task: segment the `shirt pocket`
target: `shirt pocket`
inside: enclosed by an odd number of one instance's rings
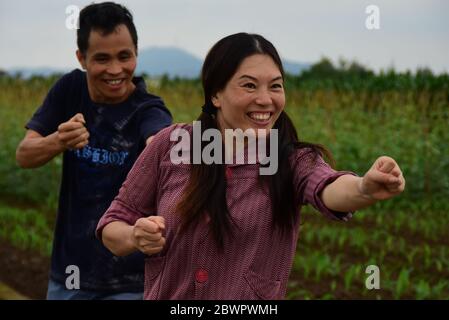
[[[165,256],[161,257],[149,257],[145,259],[145,270],[144,293],[144,300],[155,300],[159,298],[159,295],[161,280],[160,274],[165,262]]]
[[[274,280],[264,277],[250,269],[244,274],[244,278],[252,293],[252,297],[243,297],[243,299],[251,299],[253,300],[258,299],[267,300],[280,299],[279,295],[280,293],[281,281],[277,280]]]

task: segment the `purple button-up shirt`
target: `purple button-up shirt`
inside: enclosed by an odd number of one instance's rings
[[[229,212],[236,224],[233,238],[225,237],[224,252],[218,251],[207,221],[203,221],[181,233],[177,232],[181,220],[175,209],[189,180],[189,164],[173,164],[170,159],[170,150],[177,142],[170,142],[170,133],[180,124],[161,130],[141,154],[113,202],[98,224],[97,235],[101,240],[101,232],[105,225],[113,221],[124,221],[132,226],[140,218],[152,215],[159,215],[165,218],[166,234],[166,245],[160,253],[148,257],[145,262],[145,299],[281,299],[285,296],[288,279],[295,253],[299,230],[298,224],[290,231],[282,235],[273,225],[271,200],[267,191],[261,187],[258,179],[259,171],[259,164],[239,164],[227,165],[226,173],[227,185],[226,195]],[[329,218],[346,221],[353,214],[334,212],[325,207],[319,196],[324,187],[340,176],[351,172],[335,171],[319,157],[315,163],[309,149],[300,149],[292,156],[293,182],[299,214],[301,205],[310,204]],[[186,129],[191,130],[191,125],[180,125]]]

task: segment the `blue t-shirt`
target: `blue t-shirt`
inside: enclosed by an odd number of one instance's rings
[[[66,269],[70,264],[79,267],[81,289],[113,292],[122,291],[143,291],[144,275],[144,254],[135,253],[125,257],[117,257],[110,253],[95,236],[95,230],[99,220],[114,198],[138,156],[145,146],[146,139],[172,123],[172,116],[160,98],[147,93],[144,80],[140,78],[133,79],[136,88],[126,101],[118,104],[104,104],[94,103],[89,97],[86,74],[78,69],[63,76],[49,92],[43,104],[36,112],[26,126],[44,136],[54,133],[60,124],[67,121],[77,113],[82,113],[85,119],[87,129],[90,133],[89,144],[82,149],[65,151],[63,157],[63,169],[58,212],[53,247],[50,278],[63,284],[72,272],[66,274]]]

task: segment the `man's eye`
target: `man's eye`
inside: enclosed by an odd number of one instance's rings
[[[125,61],[131,58],[130,57],[129,55],[123,55],[119,57],[120,60]]]
[[[98,63],[103,63],[107,61],[107,58],[105,57],[98,57],[94,59],[96,60],[94,61],[100,62]]]

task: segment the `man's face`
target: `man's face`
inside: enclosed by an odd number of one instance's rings
[[[135,88],[132,80],[136,65],[137,52],[128,28],[122,24],[117,26],[114,32],[104,36],[101,31],[92,30],[89,37],[88,44],[88,48],[84,56],[77,50],[77,57],[81,65],[87,72],[87,77],[89,93],[91,98],[94,102],[101,103],[113,104],[122,102],[128,98]]]

